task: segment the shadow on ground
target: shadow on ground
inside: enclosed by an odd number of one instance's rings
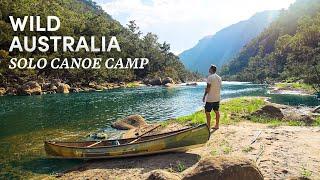
[[[66,172],[75,171],[83,171],[93,169],[129,169],[134,168],[143,169],[142,171],[143,173],[158,169],[168,169],[170,168],[175,171],[180,171],[181,169],[185,169],[190,167],[197,163],[201,158],[198,154],[184,153],[167,153],[165,154],[150,155],[146,156],[132,157],[117,159],[111,159],[91,160],[85,161],[84,164],[72,169]]]

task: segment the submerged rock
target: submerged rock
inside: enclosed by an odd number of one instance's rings
[[[186,86],[195,86],[199,85],[195,82],[190,82],[192,83],[187,83]]]
[[[284,114],[282,112],[280,108],[273,105],[265,105],[265,106],[253,113],[253,115],[260,116],[265,116],[271,118],[282,119],[284,118]]]
[[[150,172],[147,178],[147,180],[179,180],[182,178],[179,175],[172,173],[162,170],[154,170]]]
[[[263,175],[259,170],[256,165],[255,165],[249,160],[244,158],[227,156],[218,156],[214,157],[207,157],[203,159],[193,168],[186,170],[183,180],[202,180],[206,179],[215,180],[231,180],[235,179],[244,180],[263,180]]]
[[[131,115],[123,119],[119,120],[118,120],[110,125],[114,128],[122,130],[125,130],[137,128],[142,126],[146,126],[147,124],[142,116],[138,115]]]

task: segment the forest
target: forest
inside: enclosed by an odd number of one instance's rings
[[[53,0],[49,1],[43,0],[0,0],[1,4],[0,11],[0,87],[17,86],[32,80],[36,81],[40,79],[47,81],[54,79],[59,79],[69,84],[88,84],[93,81],[97,83],[108,82],[128,82],[136,80],[142,80],[146,78],[161,77],[170,77],[177,82],[181,82],[198,78],[199,76],[186,70],[184,66],[176,55],[170,52],[170,46],[167,42],[159,43],[157,35],[150,33],[143,34],[139,29],[138,25],[133,21],[128,22],[126,27],[123,26],[104,11],[94,2],[90,0]],[[69,36],[78,41],[80,36],[84,36],[89,42],[91,36],[111,38],[115,36],[121,47],[121,52],[115,50],[108,52],[88,52],[81,48],[78,52],[74,52],[54,51],[53,47],[47,51],[43,52],[38,49],[34,50],[32,53],[24,51],[21,52],[17,50],[9,52],[10,45],[14,36],[17,36],[21,39],[26,36],[31,37]],[[135,57],[143,57],[151,60],[144,69],[53,69],[49,66],[42,69],[9,69],[10,58],[30,58],[39,59],[44,58],[50,60],[57,58],[63,59],[80,58],[97,58],[106,59],[111,57],[115,59]],[[60,28],[56,31],[43,31],[39,32],[26,29],[25,31],[14,31],[10,23],[9,16],[24,18],[24,16],[36,16],[45,17],[40,20],[42,28],[46,25],[46,16],[58,16],[61,22]],[[98,38],[95,41],[97,47],[101,47],[102,40]],[[54,46],[53,41],[47,41],[50,47]],[[62,46],[62,42],[58,42],[58,46]]]
[[[320,83],[320,24],[320,0],[298,0],[290,6],[288,10],[282,10],[278,18],[265,29],[259,36],[243,47],[239,54],[226,65],[222,68],[221,73],[225,79],[233,80],[259,82],[259,83],[266,82],[270,83],[271,82],[283,81],[290,82],[301,82],[314,85],[315,89]]]

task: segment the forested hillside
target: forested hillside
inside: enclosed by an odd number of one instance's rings
[[[124,27],[118,22],[114,20],[99,6],[90,0],[53,0],[49,1],[45,0],[1,0],[0,13],[0,86],[8,86],[22,84],[30,80],[45,79],[60,79],[70,84],[87,84],[92,81],[98,82],[116,82],[138,80],[154,76],[164,77],[168,76],[177,81],[182,81],[194,78],[195,75],[185,70],[184,65],[180,62],[178,57],[171,53],[169,44],[165,43],[159,43],[156,34],[148,33],[143,36],[138,27],[133,21],[128,23],[128,27]],[[51,49],[47,52],[43,53],[38,51],[32,53],[15,51],[9,54],[8,50],[14,35],[18,35],[22,38],[24,36],[71,36],[76,39],[80,36],[84,36],[88,37],[93,36],[99,37],[104,36],[109,37],[116,36],[121,47],[121,52],[114,51],[108,52],[87,52],[83,51],[75,52],[55,52]],[[50,67],[43,70],[21,70],[15,69],[11,71],[8,67],[10,57],[22,57],[26,58],[31,57],[35,58],[44,57],[49,60],[56,57],[64,58],[77,57],[99,57],[104,59],[112,57],[116,59],[122,57],[141,57],[148,58],[150,61],[146,69],[140,70],[125,69],[125,70],[96,69],[52,70]],[[19,17],[28,16],[42,16],[41,24],[44,28],[46,24],[46,16],[58,16],[61,22],[61,26],[59,30],[55,32],[37,32],[28,30],[21,32],[13,32],[10,22],[9,16]],[[97,46],[101,45],[99,38],[96,41]]]
[[[319,84],[320,56],[320,0],[298,0],[287,10],[283,10],[278,19],[274,22],[263,32],[260,35],[245,46],[236,58],[235,58],[226,66],[222,69],[222,75],[226,78],[234,80],[262,82],[267,81],[279,81],[283,80],[290,81],[301,81],[312,84]]]
[[[191,70],[199,72],[203,74],[207,74],[210,64],[215,64],[219,68],[239,52],[242,47],[251,40],[259,35],[278,15],[280,11],[264,11],[255,14],[250,18],[248,19],[229,26],[219,31],[215,34],[211,36],[206,37],[200,40],[196,46],[190,49],[183,52],[179,56],[186,67]]]

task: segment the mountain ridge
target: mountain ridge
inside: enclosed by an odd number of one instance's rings
[[[279,12],[278,10],[269,10],[267,11],[259,12],[250,17],[249,19],[241,21],[224,28],[212,35],[206,36],[199,40],[197,44],[193,47],[179,54],[180,59],[188,69],[199,72],[203,74],[207,73],[207,67],[211,64],[216,64],[219,68],[226,62],[239,52],[242,47],[248,42],[257,36],[266,26],[270,24],[275,17],[278,16]],[[245,33],[251,29],[254,29],[249,33]],[[198,63],[201,59],[202,63]]]

